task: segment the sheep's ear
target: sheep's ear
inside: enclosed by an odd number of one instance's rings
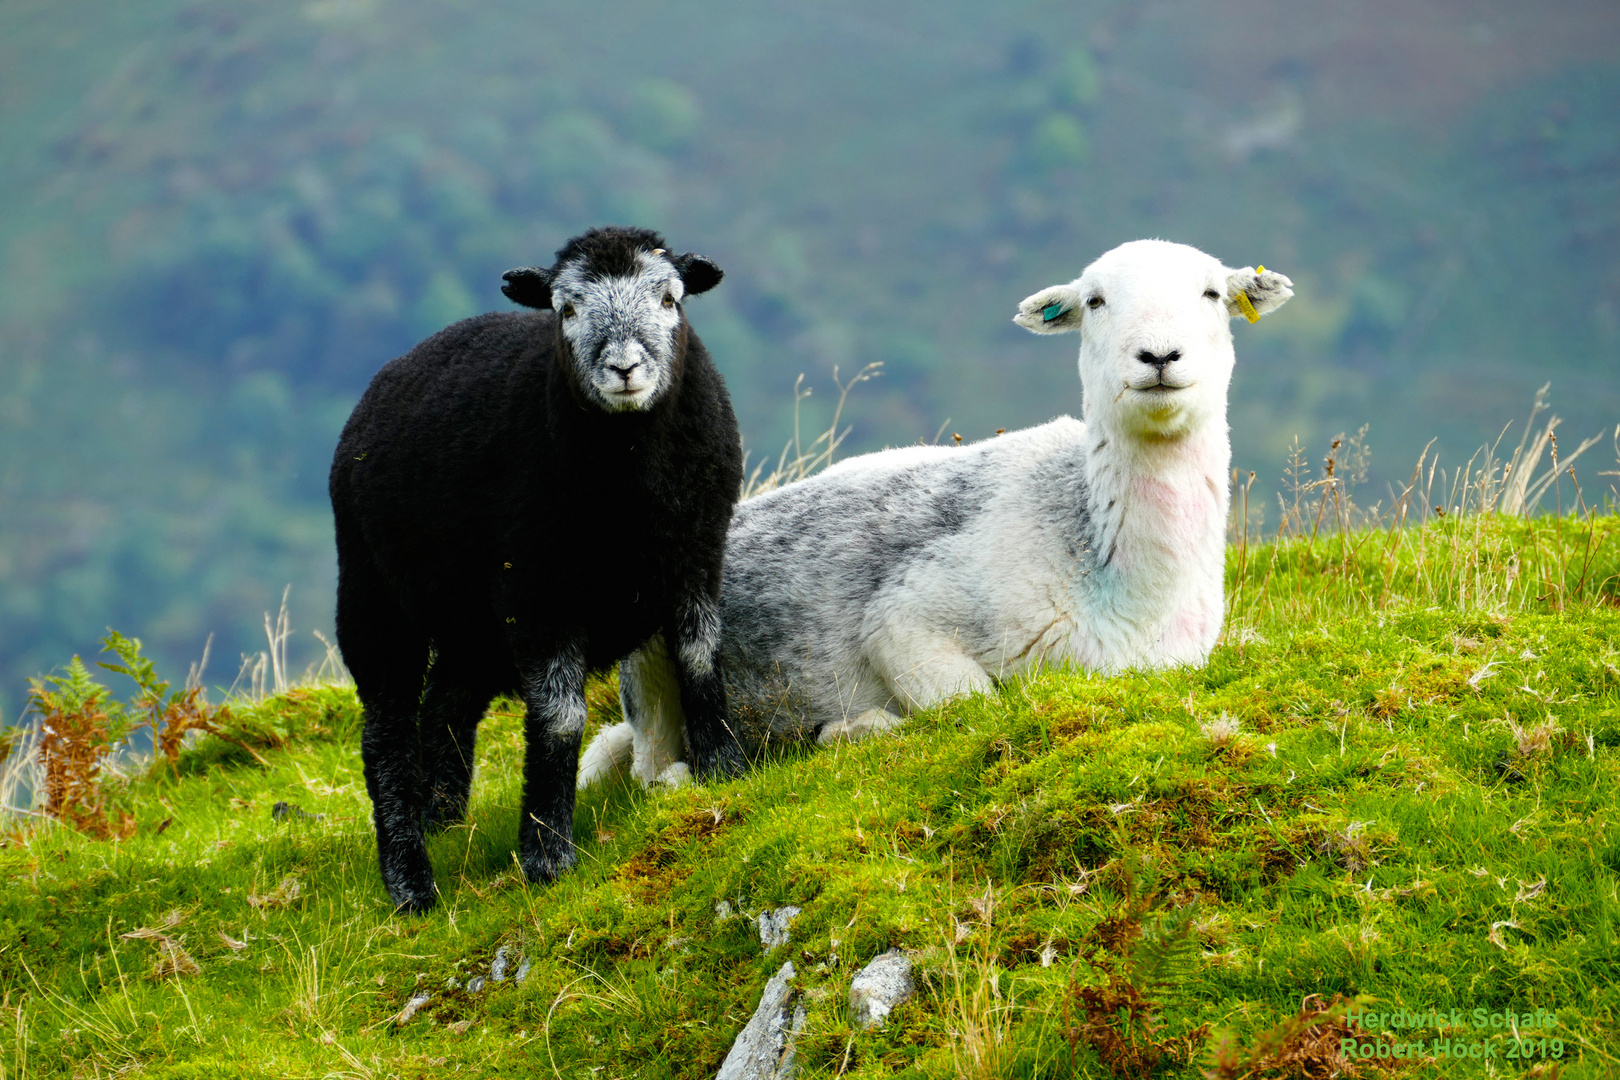
[[[503,274],[502,292],[515,303],[537,309],[548,309],[552,307],[551,282],[553,275],[551,269],[531,268],[514,269]]]
[[[712,261],[700,255],[689,252],[671,258],[671,260],[679,272],[687,295],[699,294],[707,291],[719,284],[723,277],[723,271]]]
[[[1291,280],[1284,275],[1262,268],[1246,268],[1230,273],[1226,281],[1226,307],[1231,318],[1242,314],[1252,322],[1282,306],[1293,294]]]
[[[1052,286],[1035,293],[1021,302],[1013,320],[1017,324],[1034,333],[1049,334],[1073,332],[1080,329],[1084,307],[1083,298],[1079,290],[1070,284]]]

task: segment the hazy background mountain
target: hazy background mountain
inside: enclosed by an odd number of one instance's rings
[[[1431,435],[1454,461],[1524,411],[1547,380],[1570,437],[1614,427],[1620,409],[1620,9],[1611,3],[1130,3],[830,3],[681,5],[615,0],[586,5],[359,0],[90,3],[10,0],[0,10],[0,713],[15,719],[27,677],[94,648],[106,625],[141,636],[175,674],[216,634],[210,682],[229,682],[240,653],[262,647],[259,619],[291,582],[295,664],[315,654],[309,628],[329,628],[334,570],[324,479],[336,431],[378,366],[450,320],[500,306],[500,272],[537,261],[592,223],[645,223],[722,264],[728,278],[689,312],[729,380],[749,447],[773,453],[790,431],[793,377],[804,371],[826,407],[832,367],[887,366],[853,398],[851,451],[932,438],[943,422],[970,440],[1079,409],[1073,339],[1032,339],[1008,322],[1017,301],[1123,240],[1154,235],[1199,245],[1234,265],[1265,263],[1294,277],[1298,298],[1259,327],[1241,325],[1232,414],[1237,463],[1274,482],[1294,435],[1317,457],[1331,435],[1369,422],[1375,482],[1404,474]]]

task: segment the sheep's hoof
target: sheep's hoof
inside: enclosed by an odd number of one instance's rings
[[[403,891],[390,889],[390,896],[395,905],[396,914],[421,914],[427,912],[435,906],[437,901],[437,894],[436,889],[425,893],[402,893]]]
[[[693,766],[698,778],[703,781],[717,781],[742,775],[745,771],[748,763],[740,745],[734,742],[714,749],[702,756],[694,755]]]
[[[437,904],[438,892],[430,867],[423,876],[411,875],[412,880],[402,880],[403,875],[385,880],[390,898],[395,905],[396,913],[419,914],[428,911]]]
[[[565,871],[571,869],[577,862],[571,842],[566,850],[559,852],[531,851],[523,853],[520,860],[522,868],[528,880],[537,883],[549,883]]]
[[[685,762],[676,762],[663,769],[652,782],[652,784],[676,788],[688,784],[691,780],[691,770]]]

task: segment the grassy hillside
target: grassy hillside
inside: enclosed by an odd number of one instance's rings
[[[500,704],[483,724],[470,820],[430,843],[444,901],[426,918],[395,917],[377,874],[350,687],[314,684],[236,707],[214,735],[102,785],[105,840],[34,815],[9,820],[0,853],[0,1078],[138,1075],[165,1077],[712,1076],[774,971],[793,959],[809,1014],[798,1057],[806,1075],[1039,1076],[1328,1076],[1351,998],[1372,1011],[1419,1010],[1556,1015],[1533,1064],[1511,1059],[1509,1030],[1442,1027],[1358,1035],[1362,1044],[1455,1038],[1495,1060],[1360,1062],[1358,1074],[1616,1076],[1620,1041],[1620,841],[1615,812],[1620,780],[1620,537],[1614,515],[1449,514],[1414,528],[1312,534],[1312,503],[1285,538],[1231,550],[1227,633],[1204,668],[1106,678],[1054,670],[910,720],[897,735],[829,750],[786,750],[734,782],[666,791],[614,785],[581,796],[575,829],[581,866],[548,888],[527,885],[513,863],[522,739],[516,708]],[[851,974],[891,946],[915,957],[922,989],[878,1031],[855,1031],[845,1005]],[[801,907],[788,944],[766,955],[752,917],[789,903]],[[591,687],[592,726],[616,719],[612,685]],[[472,988],[504,947],[508,977]]]

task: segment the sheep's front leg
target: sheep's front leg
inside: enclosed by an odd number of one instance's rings
[[[585,674],[582,648],[571,642],[544,659],[523,665],[523,690],[526,709],[525,732],[527,746],[523,804],[518,852],[524,872],[530,881],[547,882],[576,863],[572,836],[579,749],[588,711],[583,692]]]
[[[662,634],[656,636],[620,664],[621,707],[633,733],[631,752],[631,774],[647,788],[663,779],[678,784],[687,770],[686,725],[680,702],[680,680]]]
[[[888,682],[907,711],[923,710],[959,697],[994,692],[994,682],[980,664],[965,652],[955,634],[947,634],[892,620],[870,636],[867,645],[868,657],[873,666]]]
[[[742,745],[730,721],[720,650],[720,621],[718,601],[705,595],[683,603],[675,621],[674,657],[692,767],[701,778],[739,775],[747,765]]]
[[[881,708],[871,708],[851,717],[846,717],[827,724],[820,728],[817,734],[817,740],[820,745],[827,746],[840,741],[857,742],[875,733],[891,730],[903,722],[903,718]]]

